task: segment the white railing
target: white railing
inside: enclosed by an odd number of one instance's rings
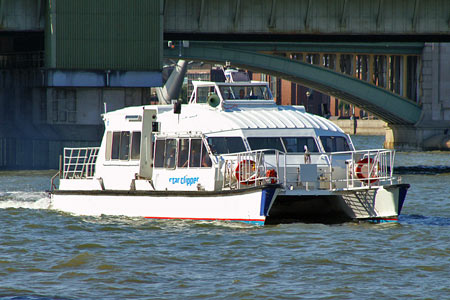
[[[63,166],[62,179],[75,179],[92,178],[94,177],[96,160],[98,155],[99,147],[87,147],[83,148],[64,148]]]
[[[257,150],[253,151],[223,155],[224,161],[223,188],[240,189],[263,184],[276,184],[280,183],[280,178],[279,174],[280,170],[279,163],[279,157],[282,152],[275,150]],[[270,161],[265,158],[274,156],[276,158]],[[269,155],[266,153],[272,153]]]
[[[369,188],[373,186],[378,186],[386,184],[392,184],[397,180],[393,175],[394,170],[395,150],[380,149],[375,149],[373,150],[367,150],[344,152],[336,152],[330,154],[330,171],[334,168],[333,163],[336,161],[343,161],[345,158],[345,179],[340,176],[335,176],[334,172],[330,172],[331,174],[330,183],[335,187],[343,189]]]
[[[376,150],[337,152],[327,154],[319,153],[310,154],[312,163],[304,163],[304,154],[285,153],[275,150],[261,150],[223,155],[224,164],[222,178],[222,188],[240,189],[265,184],[281,184],[285,189],[328,190],[337,190],[369,188],[386,184],[391,184],[396,180],[393,175],[395,151],[391,150],[380,149]]]

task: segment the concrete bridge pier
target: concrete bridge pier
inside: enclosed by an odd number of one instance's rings
[[[421,98],[422,113],[419,121],[413,125],[397,125],[389,124],[386,133],[385,147],[406,150],[450,150],[450,54],[450,43],[426,43],[422,55],[421,86]]]
[[[400,150],[443,150],[450,150],[450,133],[449,126],[444,126],[422,127],[418,128],[410,125],[387,125],[384,147]]]

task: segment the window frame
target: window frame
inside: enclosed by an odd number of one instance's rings
[[[209,153],[206,139],[201,137],[156,137],[154,145],[153,165],[155,169],[175,170],[177,169],[184,170],[192,168],[198,169],[199,168],[212,168],[212,160]],[[170,167],[167,162],[167,155],[169,150],[167,146],[167,140],[175,140],[175,163],[173,167]],[[182,140],[188,141],[188,149],[187,164],[184,166],[180,165],[181,162],[180,157],[180,148],[182,144]],[[195,158],[192,155],[193,144],[197,149],[198,153]],[[163,150],[162,149],[162,144],[164,145]],[[161,161],[157,161],[158,158]]]
[[[303,151],[288,151],[287,143],[286,143],[284,139],[294,138],[297,139],[301,139],[303,138],[307,140],[308,142],[308,139],[311,139],[315,146],[315,149],[309,149],[308,147],[308,151],[311,153],[320,153],[320,148],[315,137],[311,136],[282,136],[280,138],[283,144],[286,151],[286,153],[305,153],[304,148]],[[308,146],[307,143],[306,146]]]
[[[319,136],[319,139],[322,146],[323,150],[325,153],[340,152],[344,152],[351,151],[351,145],[346,137],[342,136],[336,136],[326,135],[322,135],[324,136]],[[348,149],[340,150],[338,150],[336,146],[336,142],[334,142],[335,146],[332,150],[333,151],[327,151],[327,150],[324,143],[323,142],[322,138],[333,139],[342,139],[345,141],[345,145],[346,143]],[[328,143],[327,144],[328,146]]]

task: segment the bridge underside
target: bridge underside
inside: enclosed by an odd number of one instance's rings
[[[178,48],[172,49],[168,48],[164,50],[164,56],[168,58],[180,58],[189,60],[204,61],[224,64],[228,62],[233,66],[276,76],[305,86],[355,105],[375,115],[390,124],[414,125],[419,119],[421,114],[421,108],[411,101],[367,82],[318,66],[277,56],[264,54],[245,50],[225,47],[210,46],[206,43],[191,42],[189,47]]]

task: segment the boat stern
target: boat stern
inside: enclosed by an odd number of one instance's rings
[[[409,184],[395,184],[391,185],[386,185],[371,189],[358,191],[358,190],[345,192],[341,193],[341,205],[343,209],[352,219],[359,220],[364,220],[377,222],[387,222],[398,221],[398,217],[401,212],[407,191],[410,186]]]

